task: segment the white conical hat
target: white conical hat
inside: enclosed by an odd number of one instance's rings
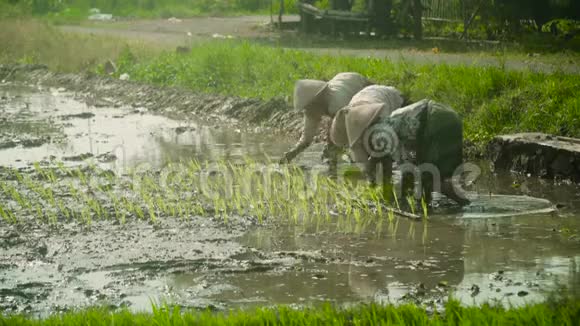
[[[308,105],[313,102],[316,98],[322,94],[328,83],[320,80],[304,79],[297,81],[295,85],[293,99],[294,110],[302,110]]]
[[[370,104],[363,104],[351,107],[349,109],[344,119],[345,128],[348,139],[348,145],[351,147],[361,138],[367,128],[377,119],[384,108],[388,108],[388,105],[381,103],[374,103]]]

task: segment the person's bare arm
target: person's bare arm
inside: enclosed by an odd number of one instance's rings
[[[304,128],[300,139],[296,145],[292,149],[285,153],[283,158],[280,161],[280,163],[288,163],[291,161],[308,147],[313,142],[314,138],[318,132],[319,125],[322,119],[322,116],[314,114],[304,114]]]

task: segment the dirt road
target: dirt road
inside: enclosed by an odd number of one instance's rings
[[[465,53],[447,53],[443,51],[421,50],[410,48],[384,49],[352,49],[341,47],[298,47],[287,40],[296,39],[295,31],[276,32],[269,26],[270,16],[246,16],[244,17],[199,17],[180,20],[172,19],[141,20],[91,23],[80,26],[61,26],[62,31],[100,35],[109,35],[150,42],[170,48],[182,45],[187,45],[196,41],[217,38],[236,38],[251,39],[275,43],[285,38],[285,46],[321,54],[343,56],[386,58],[393,61],[404,61],[425,64],[475,65],[486,66],[499,66],[504,65],[506,69],[517,70],[530,70],[548,73],[558,71],[575,74],[580,73],[580,65],[576,58],[569,58],[563,62],[547,58],[541,55],[533,54],[529,57],[515,57],[502,59],[489,54],[479,54],[475,52]],[[283,20],[296,22],[300,19],[295,16],[288,16]]]

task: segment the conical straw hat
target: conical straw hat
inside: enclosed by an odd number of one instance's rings
[[[372,104],[364,104],[355,106],[349,108],[348,112],[345,116],[345,124],[349,147],[351,147],[361,138],[365,131],[379,116],[385,105],[384,103],[374,103]]]
[[[295,85],[293,97],[293,104],[295,110],[302,110],[311,103],[319,96],[320,96],[325,89],[329,83],[319,80],[303,79],[297,81]]]

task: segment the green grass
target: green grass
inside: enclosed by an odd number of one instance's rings
[[[153,45],[135,41],[129,41],[115,38],[96,35],[84,35],[61,32],[51,24],[41,20],[21,19],[0,19],[0,44],[8,45],[0,48],[0,63],[41,63],[50,66],[53,70],[63,72],[79,72],[92,69],[109,59],[113,59],[120,55],[124,49],[129,47],[138,53],[137,57],[152,56],[160,53],[158,48]]]
[[[269,14],[271,9],[269,0],[157,0],[135,1],[103,0],[70,0],[65,2],[56,0],[30,1],[20,1],[0,0],[0,18],[9,17],[22,17],[29,16],[42,17],[54,22],[61,23],[79,22],[86,19],[90,15],[89,10],[94,7],[100,9],[102,13],[109,13],[117,17],[148,18],[163,18],[176,17],[180,18],[196,16],[218,16],[260,14]],[[286,14],[298,12],[294,0],[284,0]],[[280,1],[272,0],[272,9],[275,14],[279,11]]]
[[[464,117],[466,139],[476,142],[486,141],[496,134],[523,131],[539,131],[568,136],[580,137],[580,76],[561,73],[544,74],[527,71],[508,71],[501,67],[488,67],[437,65],[421,65],[375,58],[338,57],[313,54],[296,50],[289,50],[235,41],[220,41],[194,45],[190,54],[184,55],[165,53],[152,59],[139,62],[125,59],[131,57],[126,55],[120,58],[122,68],[120,73],[128,73],[136,80],[160,85],[183,86],[196,91],[265,99],[290,96],[296,79],[304,78],[323,79],[328,80],[340,71],[356,71],[381,84],[392,85],[400,89],[413,101],[429,98],[448,104]],[[500,65],[503,57],[497,57]]]
[[[222,313],[191,311],[183,311],[179,308],[165,305],[154,307],[152,313],[132,313],[127,310],[112,312],[104,308],[96,308],[54,315],[42,320],[21,316],[0,316],[0,325],[58,325],[62,326],[75,325],[219,325],[515,325],[549,325],[568,326],[576,325],[580,319],[580,301],[569,300],[558,304],[545,303],[510,309],[492,305],[484,305],[480,307],[464,307],[454,300],[447,303],[444,310],[430,315],[423,308],[408,304],[399,306],[371,304],[344,309],[340,309],[328,304],[315,308],[297,310],[286,307],[268,308],[259,308],[252,311],[234,311]]]

